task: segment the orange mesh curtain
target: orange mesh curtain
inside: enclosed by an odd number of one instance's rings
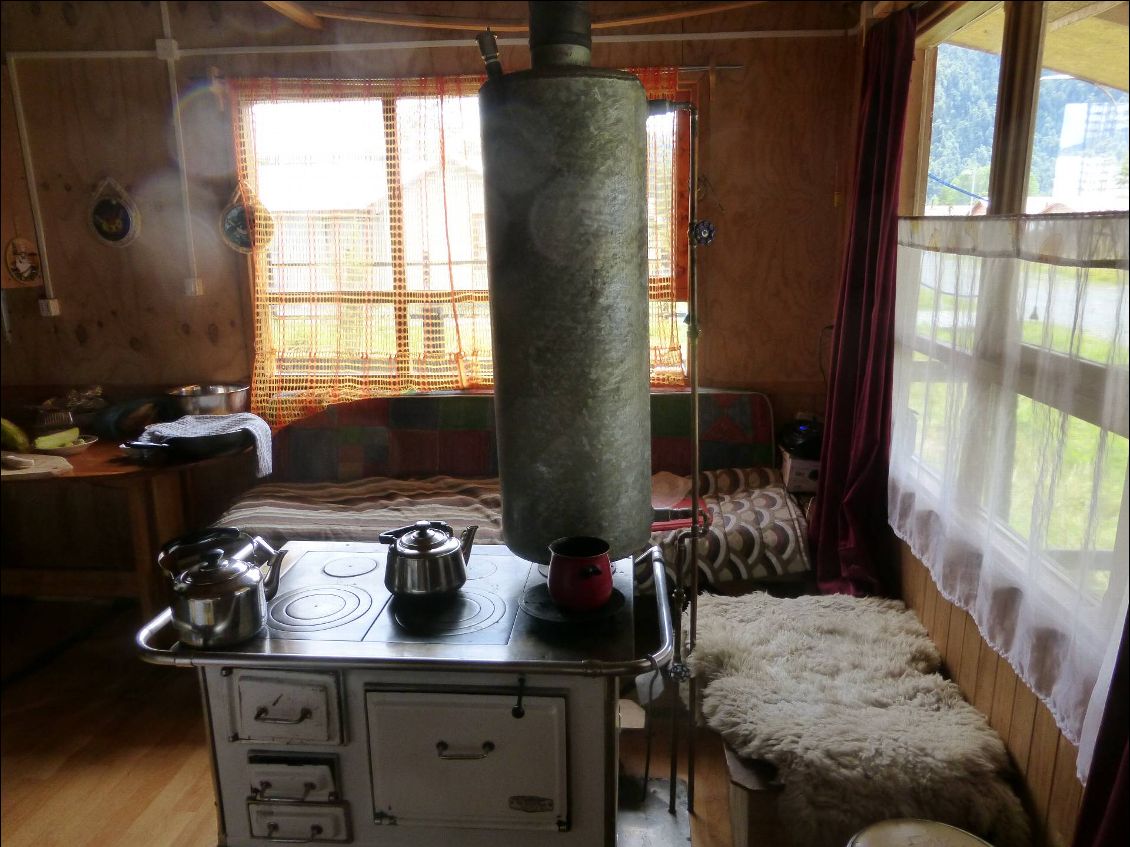
[[[683,340],[685,336],[681,318],[685,313],[687,300],[689,237],[688,197],[689,157],[689,121],[684,111],[670,114],[650,117],[647,124],[648,164],[648,277],[650,309],[649,324],[651,380],[652,387],[673,387],[687,385]],[[632,68],[631,72],[640,78],[649,99],[690,100],[693,92],[679,88],[678,70],[674,68]]]
[[[394,80],[319,80],[248,79],[231,81],[238,179],[249,213],[255,323],[251,409],[274,424],[288,423],[334,403],[402,393],[491,388],[492,374],[481,155],[477,95],[482,77]],[[685,221],[676,210],[685,204],[685,173],[677,175],[677,123],[669,119],[649,120],[649,290],[651,298],[652,382],[656,385],[685,384],[677,303],[685,298]],[[667,69],[638,71],[650,97],[676,98],[677,73]]]

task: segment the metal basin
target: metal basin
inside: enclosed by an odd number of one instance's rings
[[[166,393],[173,397],[180,410],[186,415],[197,415],[201,414],[214,415],[230,414],[247,411],[249,402],[249,389],[248,385],[218,384],[205,385],[193,384],[171,389]]]

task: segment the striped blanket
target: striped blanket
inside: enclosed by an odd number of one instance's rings
[[[367,478],[349,482],[317,483],[264,483],[250,490],[217,521],[217,525],[234,526],[260,536],[276,548],[290,540],[319,541],[375,541],[381,532],[424,519],[445,519],[457,533],[471,525],[478,525],[477,543],[506,543],[502,531],[500,486],[498,479],[471,479],[435,476],[422,479]],[[701,488],[713,522],[699,546],[697,564],[702,583],[715,586],[802,576],[810,569],[805,541],[806,527],[801,510],[781,484],[779,473],[771,468],[703,472]],[[663,550],[670,578],[674,580],[679,530],[653,533],[651,541]],[[646,592],[651,588],[651,568],[645,561],[636,572],[637,586]]]

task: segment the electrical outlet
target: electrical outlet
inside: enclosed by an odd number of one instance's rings
[[[56,298],[40,298],[38,302],[39,313],[45,317],[55,317],[61,315],[61,306],[60,301]]]

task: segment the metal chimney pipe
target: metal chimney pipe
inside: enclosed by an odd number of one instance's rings
[[[591,62],[591,19],[587,3],[570,0],[532,0],[528,3],[530,16],[529,43],[531,54],[531,63],[534,68],[556,65],[569,65],[588,66]]]
[[[646,546],[652,515],[650,488],[650,431],[646,203],[646,93],[632,74],[588,66],[590,31],[586,4],[567,2],[530,3],[532,69],[488,79],[480,91],[488,263],[494,359],[496,427],[505,542],[516,554],[531,561],[548,562],[550,542],[564,536],[595,536],[607,540],[616,559]]]

